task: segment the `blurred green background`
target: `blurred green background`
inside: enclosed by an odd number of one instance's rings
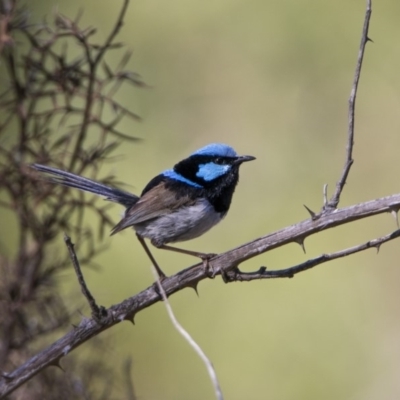
[[[181,245],[188,249],[218,253],[309,217],[302,204],[318,211],[322,204],[322,186],[327,183],[331,194],[343,166],[347,131],[347,106],[365,11],[365,0],[310,1],[304,0],[264,1],[229,0],[205,1],[183,0],[136,0],[131,3],[120,39],[135,51],[130,66],[152,87],[140,90],[127,87],[118,98],[145,119],[142,123],[130,123],[122,129],[144,139],[140,144],[125,145],[117,151],[124,156],[104,168],[104,174],[112,172],[139,194],[149,179],[208,142],[227,142],[241,154],[255,155],[258,161],[244,165],[231,210],[223,223],[199,239]],[[373,250],[323,265],[291,279],[225,285],[219,277],[199,284],[199,297],[191,290],[185,290],[169,299],[179,320],[213,361],[226,399],[297,399],[395,399],[400,395],[400,295],[399,240],[383,245],[378,256]],[[400,1],[383,0],[374,2],[369,36],[375,41],[367,47],[357,106],[354,163],[340,206],[345,206],[399,192],[400,104]],[[173,328],[161,303],[136,315],[136,326],[124,322],[104,334],[109,344],[103,358],[118,370],[129,355],[133,360],[132,377],[138,399],[196,400],[213,398],[212,388],[201,361]],[[96,260],[103,268],[99,271],[85,270],[87,281],[99,303],[108,306],[140,291],[153,281],[147,258],[130,231],[104,239],[111,247]],[[244,270],[254,270],[265,264],[270,270],[290,266],[317,255],[342,249],[390,232],[397,227],[391,215],[384,215],[322,233],[306,240],[306,256],[298,245],[290,245],[242,264]],[[105,38],[119,11],[121,1],[90,0],[78,1],[30,0],[31,20],[38,20],[56,10],[72,17],[83,7],[83,23],[99,27],[98,38]],[[196,262],[190,257],[155,250],[156,259],[169,275]],[[72,271],[60,277],[67,297],[81,296]],[[83,301],[74,300],[84,314],[90,314]],[[116,205],[113,211],[116,223],[122,210]],[[88,217],[87,224],[97,223]]]

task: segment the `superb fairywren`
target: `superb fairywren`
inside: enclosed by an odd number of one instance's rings
[[[199,257],[205,261],[212,255],[171,247],[165,244],[193,239],[203,234],[223,219],[229,209],[233,194],[239,178],[239,167],[244,162],[255,160],[254,156],[238,156],[233,148],[224,144],[214,143],[206,146],[198,150],[185,159],[176,164],[173,168],[165,171],[151,180],[144,189],[140,197],[122,190],[108,186],[74,174],[54,168],[37,164],[32,165],[33,169],[50,174],[52,182],[75,188],[103,196],[108,200],[121,204],[126,208],[123,218],[112,230],[112,235],[128,227],[133,227],[136,232],[138,238],[161,278],[165,277],[146,244],[143,238],[148,238],[155,247],[179,252]]]

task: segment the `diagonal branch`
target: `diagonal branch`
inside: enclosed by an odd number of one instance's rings
[[[217,256],[210,260],[211,268],[218,274],[223,274],[235,269],[240,263],[276,248],[292,243],[303,243],[305,238],[319,232],[355,221],[384,213],[397,213],[400,208],[400,193],[390,196],[351,206],[320,215],[318,219],[308,219],[260,238]],[[101,320],[102,324],[97,323],[94,319],[84,318],[78,326],[74,328],[63,337],[10,373],[4,373],[0,379],[0,398],[4,397],[28,380],[50,365],[59,365],[60,359],[91,338],[125,320],[133,320],[135,314],[161,300],[158,288],[155,284],[136,295],[108,309],[106,317]],[[165,279],[162,283],[167,297],[187,287],[196,287],[197,283],[208,278],[202,263],[199,263]],[[278,274],[278,271],[269,271],[269,274]],[[371,247],[365,246],[361,251]],[[398,235],[396,230],[392,235]]]

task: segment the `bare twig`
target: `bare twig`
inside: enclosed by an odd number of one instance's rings
[[[367,42],[370,41],[368,34],[369,24],[372,11],[372,0],[367,0],[366,12],[364,22],[358,56],[351,93],[349,99],[348,122],[348,138],[346,150],[346,158],[343,170],[340,178],[336,185],[335,191],[330,199],[323,207],[322,211],[330,211],[335,209],[339,203],[341,194],[345,184],[352,165],[354,161],[352,157],[354,142],[354,132],[355,110],[356,98],[363,60]]]
[[[400,237],[400,231],[399,229],[389,234],[378,238],[376,238],[364,243],[353,247],[329,254],[324,254],[304,262],[292,267],[280,270],[273,270],[269,271],[264,267],[260,267],[259,271],[249,272],[242,272],[237,269],[235,269],[223,275],[225,283],[237,281],[248,281],[264,279],[283,278],[292,278],[297,274],[312,268],[323,263],[347,256],[372,248],[379,250],[380,246],[385,243]]]
[[[156,281],[157,286],[160,293],[165,306],[169,317],[174,327],[189,344],[194,350],[203,362],[209,375],[214,391],[217,400],[223,400],[223,396],[221,388],[214,368],[211,361],[197,343],[191,336],[183,327],[179,322],[175,316],[166,294],[162,285],[160,281],[159,275],[154,267],[152,267],[153,275]]]
[[[92,312],[92,316],[97,322],[101,324],[102,319],[107,315],[107,310],[102,306],[98,306],[94,298],[88,288],[84,279],[81,269],[80,264],[75,251],[74,246],[70,238],[67,234],[64,234],[64,240],[68,249],[71,260],[74,267],[75,272],[77,276],[80,287],[83,294],[87,300]]]

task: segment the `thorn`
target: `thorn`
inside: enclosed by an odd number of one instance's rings
[[[306,253],[306,251],[304,243],[304,238],[298,238],[300,239],[296,239],[295,242],[300,245],[305,255]]]
[[[398,214],[397,210],[392,209],[391,212],[391,214],[395,220],[397,225],[398,230],[399,229],[399,225]]]
[[[380,248],[381,245],[379,244],[375,246],[377,250],[377,254],[379,254]]]
[[[258,274],[262,275],[263,274],[266,272],[267,268],[266,266],[261,266],[258,271]]]
[[[135,322],[134,319],[135,315],[129,315],[131,316],[127,316],[123,319],[130,322],[135,326]]]
[[[56,367],[60,369],[64,372],[66,371],[61,367],[60,360],[60,358],[59,358],[55,360],[50,363],[49,365],[52,366]]]
[[[303,205],[307,211],[308,211],[310,215],[312,220],[315,220],[316,218],[316,213],[314,212],[305,205]]]
[[[324,184],[323,189],[323,197],[324,209],[328,203],[327,194],[327,192],[328,184]]]
[[[186,286],[189,288],[193,289],[196,293],[199,298],[198,287],[198,282],[199,284],[198,280],[197,282],[190,283]]]
[[[368,42],[374,43],[374,42],[371,38],[367,36],[366,39],[367,43]]]

